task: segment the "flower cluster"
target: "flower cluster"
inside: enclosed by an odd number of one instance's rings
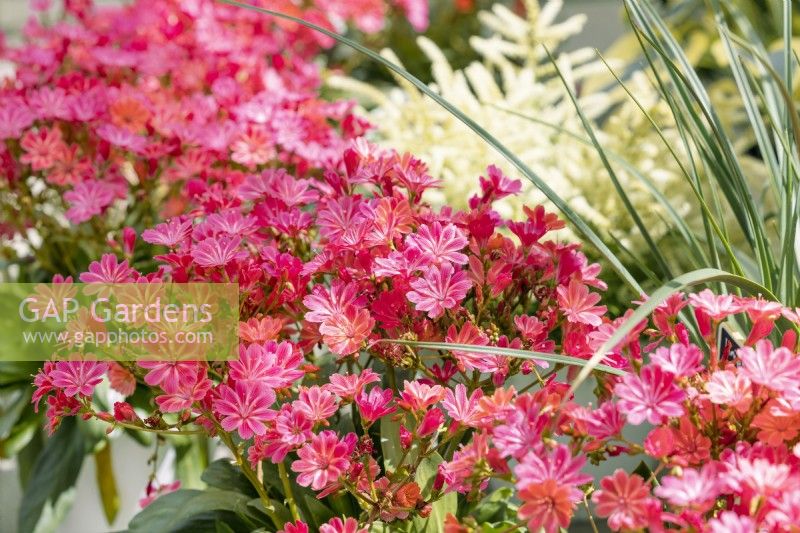
[[[247,172],[273,165],[290,165],[301,174],[326,165],[338,158],[349,139],[362,134],[368,125],[353,114],[351,102],[326,102],[319,99],[320,74],[314,58],[334,41],[301,26],[214,1],[143,0],[117,7],[93,7],[91,2],[65,2],[65,18],[49,26],[32,17],[24,29],[24,44],[18,47],[0,47],[0,59],[12,62],[14,75],[0,82],[0,191],[5,237],[21,235],[34,247],[41,266],[52,274],[84,268],[86,255],[97,257],[110,236],[117,241],[124,226],[140,227],[184,211],[185,193],[196,183],[240,181]],[[330,27],[348,20],[365,31],[379,31],[389,8],[382,0],[360,2],[357,11],[352,2],[329,0],[300,8],[290,1],[271,2],[269,7]],[[426,22],[427,2],[408,0],[397,3],[422,29]]]
[[[607,518],[612,530],[633,530],[668,523],[684,530],[720,532],[727,531],[788,531],[787,527],[800,523],[800,497],[796,489],[800,474],[800,451],[797,445],[800,434],[800,367],[796,328],[800,321],[797,311],[763,299],[718,295],[706,290],[687,298],[679,293],[657,308],[653,316],[653,342],[645,347],[647,363],[633,361],[633,371],[613,385],[613,397],[602,407],[619,412],[631,426],[648,423],[654,426],[642,443],[630,446],[629,453],[645,453],[655,465],[650,480],[619,470],[601,481],[601,488],[593,496],[598,514]],[[700,344],[692,341],[687,326],[677,318],[680,312],[693,314]],[[785,318],[792,326],[774,343],[776,323]],[[751,326],[746,337],[730,333],[746,320]],[[656,488],[651,484],[658,474],[667,471]]]
[[[105,364],[85,360],[48,363],[36,377],[35,403],[46,396],[51,430],[66,416],[96,417],[126,428],[171,432],[195,424],[229,444],[244,466],[256,472],[262,461],[290,465],[294,484],[316,491],[319,497],[349,492],[361,506],[363,522],[406,520],[430,515],[431,506],[451,499],[457,491],[476,500],[491,476],[514,480],[531,501],[520,509],[520,516],[536,524],[535,495],[564,480],[556,469],[578,449],[542,444],[545,435],[562,434],[570,419],[559,407],[568,392],[546,354],[559,353],[576,360],[589,358],[600,339],[605,312],[596,289],[603,289],[597,265],[589,265],[577,246],[547,239],[549,233],[563,227],[563,222],[540,207],[526,210],[525,221],[505,221],[492,208],[493,202],[519,191],[521,185],[491,166],[480,181],[481,193],[470,199],[471,211],[433,210],[421,199],[425,190],[438,184],[419,160],[357,141],[317,179],[297,177],[281,168],[246,174],[236,182],[197,184],[188,195],[192,216],[176,216],[142,233],[141,240],[164,249],[158,270],[145,275],[109,253],[79,276],[84,283],[230,281],[239,283],[241,315],[239,359],[230,362],[150,361]],[[154,411],[120,401],[109,414],[92,405],[91,392],[106,373],[114,390],[129,396],[137,387],[152,391]],[[569,486],[554,523],[569,517],[588,477],[578,472],[583,459],[571,459]],[[482,351],[495,347],[524,350],[542,355],[522,358]],[[511,382],[517,376],[541,391],[517,392]],[[457,343],[461,348],[423,350],[418,343]],[[435,479],[425,487],[420,472],[432,469]],[[378,433],[395,447],[379,444]]]

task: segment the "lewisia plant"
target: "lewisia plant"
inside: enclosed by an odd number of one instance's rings
[[[97,418],[115,428],[174,436],[201,432],[220,439],[234,460],[214,464],[207,478],[211,495],[258,503],[235,512],[234,522],[288,531],[365,531],[370,527],[439,527],[446,521],[528,523],[533,529],[567,523],[592,478],[582,469],[589,440],[571,438],[582,412],[571,400],[562,369],[585,361],[602,341],[609,322],[597,291],[604,288],[597,265],[589,265],[577,245],[552,240],[563,222],[540,207],[528,209],[524,221],[505,221],[492,208],[492,202],[519,191],[521,185],[491,166],[480,180],[481,193],[471,198],[471,211],[433,210],[424,201],[424,191],[438,184],[418,159],[358,142],[316,178],[299,178],[282,167],[248,174],[241,180],[193,187],[191,216],[176,216],[143,232],[140,239],[161,248],[157,269],[145,275],[109,253],[79,276],[85,282],[233,281],[239,283],[241,313],[239,358],[229,362],[147,361],[124,363],[65,361],[46,364],[36,377],[34,402],[45,401],[50,430],[57,432],[67,417]],[[164,511],[192,493],[182,490],[155,499],[130,525],[134,529],[158,525]],[[129,398],[104,411],[91,397],[105,374],[114,390]],[[213,485],[221,470],[236,468],[243,483],[234,487]],[[625,357],[611,356],[601,368],[613,376],[628,366]],[[494,480],[515,484],[522,505],[518,509]],[[190,518],[210,511],[198,502]]]
[[[34,17],[25,25],[22,46],[0,45],[0,59],[12,66],[13,73],[0,82],[0,236],[17,245],[0,251],[11,262],[34,260],[39,273],[32,276],[35,282],[55,273],[77,273],[104,250],[110,237],[121,250],[132,234],[128,226],[140,230],[157,221],[184,212],[184,192],[195,181],[227,181],[268,164],[278,163],[317,168],[337,158],[346,145],[346,139],[363,133],[366,124],[352,115],[350,102],[323,102],[319,97],[320,71],[312,60],[335,41],[294,23],[285,23],[216,1],[143,0],[117,7],[93,7],[91,2],[65,2],[62,19],[47,26]],[[270,3],[275,8],[331,28],[349,22],[364,31],[380,31],[391,7],[381,0],[362,2],[357,11],[350,2],[335,0],[313,2],[302,8],[287,0]],[[415,27],[424,28],[427,22],[427,2],[408,0],[396,3],[413,15]],[[49,2],[33,4],[44,8]]]

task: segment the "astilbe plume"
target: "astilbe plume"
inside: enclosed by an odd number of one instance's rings
[[[352,530],[376,520],[389,522],[427,516],[436,501],[454,492],[478,502],[492,478],[515,482],[523,502],[518,517],[531,527],[549,530],[568,523],[590,479],[582,470],[590,443],[578,429],[587,426],[552,363],[463,350],[429,352],[390,341],[445,341],[551,352],[586,359],[593,353],[592,339],[608,321],[594,291],[605,287],[576,245],[548,239],[563,223],[540,208],[527,210],[527,220],[511,224],[492,209],[492,202],[520,188],[502,175],[502,186],[484,179],[470,211],[434,210],[423,201],[425,190],[437,184],[420,160],[356,141],[337,159],[303,178],[288,170],[247,172],[238,181],[206,182],[188,197],[191,216],[177,216],[142,233],[142,239],[161,249],[157,270],[145,275],[109,253],[82,275],[85,282],[125,281],[238,282],[240,290],[240,354],[231,362],[149,361],[114,363],[114,374],[124,371],[155,399],[158,410],[141,417],[126,402],[116,404],[113,415],[101,411],[90,401],[95,371],[74,366],[62,388],[64,369],[47,364],[36,377],[35,402],[47,397],[49,426],[55,430],[64,416],[94,417],[134,429],[177,431],[194,424],[228,443],[245,471],[253,473],[262,461],[288,464],[298,485],[317,491],[319,497],[345,492],[354,495],[361,508]],[[377,430],[399,443],[403,458],[393,465],[371,441]],[[432,485],[421,487],[413,472],[439,463]],[[518,391],[508,380],[521,375],[529,390]],[[627,369],[627,360],[611,355],[606,362]],[[554,444],[556,435],[571,437],[570,444]],[[350,518],[328,529],[350,529]],[[352,424],[341,424],[343,412],[352,414]],[[285,524],[285,530],[302,530],[301,524]],[[130,394],[128,384],[117,390]]]

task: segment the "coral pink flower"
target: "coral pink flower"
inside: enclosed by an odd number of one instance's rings
[[[37,171],[52,167],[56,161],[66,149],[60,129],[55,127],[51,128],[41,128],[35,132],[31,130],[26,133],[20,142],[20,145],[26,152],[20,156],[20,161],[30,165],[32,170]]]
[[[107,364],[103,362],[89,361],[60,361],[55,363],[55,369],[50,372],[49,376],[53,386],[62,389],[67,396],[75,396],[79,394],[86,396],[92,396],[95,387],[101,382],[108,368]]]
[[[658,348],[655,353],[651,355],[650,362],[658,366],[663,370],[672,374],[676,377],[686,377],[694,375],[700,368],[703,357],[702,351],[696,346],[692,344],[688,345],[677,343],[667,348]]]
[[[550,480],[556,481],[559,485],[567,488],[567,494],[573,503],[582,500],[584,494],[577,486],[590,482],[593,478],[581,472],[586,460],[584,456],[573,457],[567,445],[559,444],[551,453],[547,453],[542,448],[528,452],[514,469],[517,480],[516,484],[519,489],[531,484],[538,484]]]
[[[623,469],[617,469],[612,476],[607,476],[600,481],[601,489],[594,493],[592,500],[596,506],[597,515],[608,518],[608,526],[615,531],[622,529],[629,530],[639,529],[647,526],[649,514],[648,508],[654,500],[650,496],[649,488],[641,477],[635,474],[629,476]]]
[[[315,490],[319,490],[336,481],[350,466],[349,456],[350,448],[347,443],[340,441],[335,431],[326,430],[312,437],[311,441],[297,451],[299,459],[292,463],[291,468],[297,475],[297,484],[306,487],[310,486]]]
[[[766,386],[774,390],[779,391],[800,387],[800,359],[787,349],[782,347],[775,349],[769,340],[762,340],[757,342],[754,348],[748,347],[742,347],[737,354],[741,360],[743,366],[741,371],[745,376],[749,377],[752,382]]]
[[[249,126],[245,132],[241,133],[231,146],[231,159],[236,162],[253,169],[258,165],[265,164],[275,157],[276,153],[274,146],[265,128],[254,126]]]
[[[234,261],[242,259],[247,255],[247,251],[239,250],[241,239],[221,236],[207,238],[202,241],[193,248],[191,254],[197,264],[205,268],[223,267]]]
[[[454,389],[446,389],[444,398],[442,405],[453,420],[467,426],[477,427],[482,415],[479,408],[479,401],[483,397],[483,393],[481,389],[475,389],[469,397],[467,397],[467,387],[463,384],[458,384]]]
[[[324,387],[324,389],[343,399],[351,400],[361,393],[363,389],[367,384],[381,381],[380,377],[372,369],[367,368],[359,374],[332,374],[329,378],[329,382]]]
[[[618,406],[621,412],[625,413],[630,423],[636,425],[640,424],[646,420],[653,424],[659,424],[664,417],[675,417],[680,416],[685,412],[682,403],[686,395],[674,382],[674,376],[655,365],[646,365],[639,376],[631,373],[625,375],[615,387],[614,391],[619,399]]]
[[[319,531],[321,533],[367,533],[367,528],[359,528],[358,522],[355,518],[349,517],[343,520],[342,518],[334,517],[326,524],[321,525]]]
[[[590,292],[587,286],[576,279],[572,279],[568,287],[560,286],[557,289],[557,296],[559,305],[563,310],[568,321],[574,323],[581,323],[596,327],[602,324],[602,316],[606,311],[606,306],[595,306],[601,299],[599,294]]]
[[[773,399],[765,407],[753,420],[751,426],[760,430],[757,436],[760,442],[764,442],[771,446],[777,447],[781,446],[784,442],[791,442],[800,432],[800,415],[793,412],[787,412],[781,409]]]
[[[431,385],[414,380],[410,382],[406,380],[404,383],[404,390],[400,392],[400,399],[397,404],[402,408],[411,411],[423,411],[427,409],[443,399],[445,395],[445,389],[439,385]]]
[[[142,239],[146,242],[173,248],[186,241],[190,234],[192,226],[191,219],[181,220],[181,217],[173,218],[166,222],[159,224],[152,229],[148,229],[142,232]]]
[[[136,380],[134,375],[129,370],[117,363],[110,363],[108,370],[109,381],[112,388],[124,396],[130,396],[136,390]]]
[[[63,198],[70,206],[65,215],[70,221],[76,224],[86,221],[99,214],[112,203],[116,195],[115,189],[106,183],[94,180],[88,180],[76,184],[73,189],[64,193]]]
[[[562,485],[550,478],[542,482],[529,484],[519,491],[518,496],[523,501],[518,511],[519,517],[527,522],[528,530],[533,531],[543,531],[547,533],[556,533],[567,527],[571,520],[575,505],[574,501],[570,497],[570,488]]]
[[[290,342],[280,342],[270,341],[262,345],[258,344],[252,344],[248,347],[240,346],[239,360],[229,362],[229,375],[233,380],[252,383],[278,389],[291,386],[294,382],[304,376],[304,371],[298,368],[303,362],[302,354],[298,353]]]
[[[406,296],[413,303],[418,311],[427,312],[429,317],[434,319],[442,315],[445,310],[457,307],[464,298],[472,285],[463,271],[456,271],[450,263],[446,263],[440,266],[432,266],[427,269],[424,276],[411,282],[412,291],[408,292]]]
[[[743,413],[748,410],[752,401],[752,390],[751,381],[742,373],[725,370],[714,372],[705,384],[708,399],[714,404],[723,405],[728,405]]]
[[[319,331],[323,335],[323,339],[333,353],[344,356],[358,351],[373,329],[375,322],[371,317],[369,311],[365,309],[358,309],[352,305],[347,307],[343,313],[329,318],[320,325]]]
[[[276,412],[270,409],[276,398],[275,393],[269,388],[248,383],[238,382],[234,388],[222,384],[218,389],[220,396],[214,403],[214,410],[223,417],[221,423],[224,430],[230,432],[237,430],[241,439],[248,439],[254,435],[262,435],[267,431],[264,423],[275,418]]]
[[[393,391],[390,389],[383,390],[379,387],[374,387],[368,392],[362,392],[355,400],[362,418],[367,424],[371,424],[386,415],[395,412],[396,407],[389,405],[393,398]]]
[[[440,222],[436,221],[429,225],[424,225],[419,228],[416,233],[408,235],[405,242],[409,248],[416,250],[429,262],[438,265],[447,262],[463,265],[468,262],[467,256],[459,251],[467,246],[468,240],[462,231],[453,224],[447,224],[443,226]]]

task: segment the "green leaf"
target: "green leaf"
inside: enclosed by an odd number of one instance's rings
[[[117,488],[112,459],[111,446],[111,442],[106,440],[105,445],[95,452],[94,456],[96,471],[96,479],[104,513],[108,524],[112,524],[117,516],[120,506],[120,500]]]
[[[40,522],[45,507],[58,509],[62,499],[69,497],[68,491],[73,487],[79,475],[86,451],[85,437],[78,427],[78,422],[73,416],[64,419],[54,435],[46,441],[44,448],[34,465],[26,488],[24,492],[19,513],[19,533],[29,533],[36,531],[52,531],[57,524]]]
[[[419,533],[443,533],[445,520],[448,514],[457,515],[458,502],[456,494],[452,492],[448,492],[439,499],[432,503],[431,513],[427,518],[415,517],[413,521],[415,530]],[[444,461],[437,452],[422,460],[416,471],[416,481],[423,494],[431,494],[433,483],[438,472],[438,467]]]
[[[492,346],[480,346],[456,343],[415,341],[402,339],[382,339],[378,342],[387,342],[434,350],[459,351],[464,351],[478,353],[486,353],[518,358],[542,360],[561,364],[586,367],[588,361],[574,357],[556,354],[523,350]],[[624,371],[606,365],[596,364],[593,369],[616,375],[625,375]]]
[[[647,319],[656,307],[674,294],[682,291],[689,287],[714,282],[721,282],[750,292],[757,295],[759,294],[776,301],[776,297],[763,286],[751,280],[717,269],[699,269],[677,277],[652,293],[645,302],[638,307],[615,331],[600,347],[586,363],[571,384],[571,391],[574,392],[593,370],[599,367],[599,362],[615,347],[642,321]]]
[[[29,406],[32,393],[31,385],[22,385],[22,386],[0,389],[0,441],[6,439],[10,434],[12,429],[20,417],[25,407]]]
[[[241,470],[235,466],[227,459],[220,459],[213,462],[203,473],[201,477],[203,482],[216,489],[238,492],[256,498],[258,494],[250,482]]]
[[[398,465],[403,454],[403,451],[400,443],[399,430],[401,423],[393,417],[389,416],[382,418],[380,422],[380,440],[385,472],[394,472]]]
[[[191,436],[174,437],[172,443],[176,452],[176,475],[181,482],[181,486],[185,488],[203,488],[202,476],[208,466],[208,438],[204,435],[189,435]]]
[[[190,531],[197,530],[216,531],[215,522],[220,519],[226,523],[230,523],[230,519],[218,513],[225,512],[237,516],[233,511],[246,509],[251,497],[237,492],[224,490],[210,490],[180,489],[180,490],[160,496],[132,519],[128,526],[128,531],[144,533]]]
[[[474,517],[479,524],[492,523],[512,518],[516,513],[516,508],[512,505],[514,490],[509,487],[501,487],[482,500],[480,502],[470,514]]]

